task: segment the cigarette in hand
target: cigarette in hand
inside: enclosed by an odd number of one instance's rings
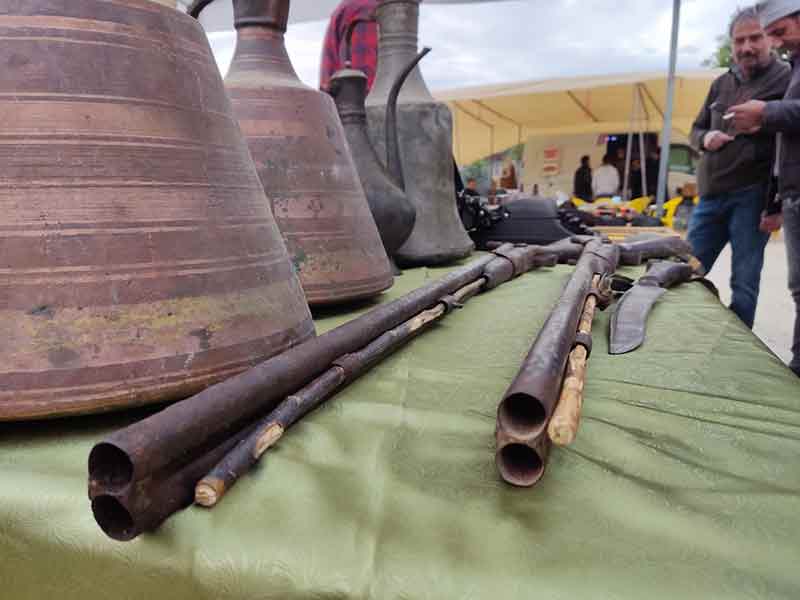
[[[722,118],[724,120],[728,120],[732,119],[735,115],[735,113],[731,112],[724,114]]]

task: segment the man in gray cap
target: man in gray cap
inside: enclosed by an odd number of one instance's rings
[[[735,11],[729,29],[734,66],[712,83],[706,100],[693,124],[690,136],[692,144],[701,154],[697,177],[700,196],[699,203],[692,213],[688,231],[688,240],[706,272],[710,272],[724,247],[729,243],[732,249],[731,268],[731,309],[747,326],[752,328],[755,317],[765,250],[772,228],[781,226],[772,214],[780,212],[769,203],[767,189],[771,179],[771,164],[775,151],[775,135],[763,132],[735,136],[729,120],[723,118],[730,107],[747,99],[769,100],[782,98],[787,88],[791,75],[788,65],[774,56],[754,6]]]
[[[789,367],[800,377],[800,0],[768,0],[758,5],[759,16],[762,24],[774,47],[790,52],[793,62],[792,78],[783,100],[765,102],[754,100],[729,108],[734,124],[738,132],[749,133],[759,131],[780,133],[777,152],[776,169],[779,178],[778,193],[783,202],[783,216],[789,271],[789,287],[795,303],[796,315],[792,351],[794,355]]]

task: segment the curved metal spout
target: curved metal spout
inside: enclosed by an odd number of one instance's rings
[[[395,184],[405,191],[405,185],[399,145],[397,126],[397,104],[399,93],[406,79],[422,59],[431,51],[431,47],[424,47],[397,77],[390,90],[386,110],[386,132],[387,166],[388,171]]]

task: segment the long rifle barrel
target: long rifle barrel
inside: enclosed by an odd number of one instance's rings
[[[367,372],[376,364],[391,354],[467,300],[484,289],[487,281],[486,277],[482,277],[440,300],[435,306],[420,313],[397,327],[386,332],[359,351],[345,355],[335,360],[327,371],[295,394],[288,397],[273,411],[258,422],[250,435],[246,437],[221,460],[197,485],[195,491],[195,503],[207,507],[215,506],[240,477],[256,464],[264,453],[280,439],[288,428],[346,386]]]
[[[592,240],[586,244],[583,253],[558,302],[539,333],[516,377],[500,402],[497,413],[497,441],[496,462],[501,475],[507,482],[521,486],[532,486],[543,474],[550,443],[546,433],[546,427],[560,393],[567,359],[574,346],[580,318],[588,295],[592,292],[595,275],[603,276],[613,274],[619,262],[619,248],[614,244]]]

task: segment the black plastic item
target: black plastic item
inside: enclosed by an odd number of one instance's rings
[[[503,205],[508,217],[496,223],[492,227],[476,229],[470,235],[478,248],[485,249],[485,244],[490,241],[544,245],[570,236],[574,234],[563,226],[559,217],[557,205],[555,199],[534,196],[515,197],[515,199]]]

